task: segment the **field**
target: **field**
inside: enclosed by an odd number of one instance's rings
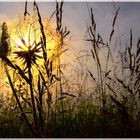
[[[96,14],[94,14],[95,9],[87,5],[88,20],[85,24],[87,28],[83,29],[86,34],[82,41],[85,42],[78,53],[74,55],[71,50],[71,37],[72,33],[71,28],[67,27],[64,16],[65,12],[63,9],[65,2],[54,2],[55,6],[54,10],[49,17],[44,18],[40,11],[41,7],[37,6],[39,2],[25,2],[24,4],[24,9],[16,19],[5,22],[5,20],[1,21],[0,40],[0,61],[1,65],[0,84],[0,137],[3,138],[133,138],[140,137],[140,105],[139,101],[140,95],[140,39],[136,39],[133,28],[128,28],[128,41],[124,47],[115,44],[116,38],[120,38],[117,34],[119,14],[122,8],[116,6],[112,18],[110,27],[106,36],[102,37],[102,33],[100,29],[100,24],[96,22]],[[28,5],[32,5],[32,11],[28,11]],[[76,42],[79,43],[77,38]],[[80,21],[84,23],[86,21]]]

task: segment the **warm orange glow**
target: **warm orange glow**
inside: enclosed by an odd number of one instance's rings
[[[22,42],[20,38],[16,40],[17,47],[16,48],[18,51],[19,47],[17,46],[21,46],[24,51],[28,51],[28,46],[32,44],[33,42],[34,41],[30,42],[29,43],[28,36],[30,35],[26,34],[28,35],[24,35],[26,36],[22,38],[24,39],[26,44],[28,45],[26,47]]]
[[[11,42],[11,47],[13,52],[17,51],[21,51],[21,47],[24,51],[27,51],[29,46],[32,47],[34,47],[34,42],[35,40],[37,44],[38,43],[41,41],[40,39],[42,36],[40,29],[40,26],[38,22],[37,23],[31,20],[33,20],[32,18],[28,18],[27,21],[25,21],[21,20],[19,24],[19,21],[14,21],[13,24],[11,22],[11,27],[9,27]],[[48,58],[51,59],[57,53],[58,47],[60,43],[60,39],[58,39],[55,29],[56,28],[52,26],[54,25],[47,26],[51,23],[45,23],[49,21],[43,20],[44,25],[44,29],[46,37],[46,49]],[[26,45],[22,42],[21,38],[25,41]],[[32,24],[33,23],[35,24]]]
[[[27,17],[25,21],[24,18],[20,17],[19,18],[18,20],[10,21],[8,28],[9,29],[10,39],[10,43],[11,49],[12,51],[10,55],[8,56],[10,60],[12,60],[15,64],[19,65],[22,69],[24,68],[23,63],[23,61],[19,59],[15,59],[16,54],[13,52],[22,51],[27,51],[30,49],[34,48],[37,43],[41,42],[42,34],[40,30],[40,24],[38,23],[38,19],[35,17],[29,16],[31,17]],[[60,36],[56,33],[56,29],[55,24],[54,24],[47,20],[42,18],[43,25],[46,38],[46,47],[47,57],[51,63],[52,60],[53,62],[53,73],[55,74],[57,73],[57,69],[60,63],[59,56],[60,51],[61,53],[61,43]],[[44,65],[43,56],[43,52],[41,46],[39,45],[41,51],[36,54],[42,57],[42,58],[37,59],[36,63],[39,65],[37,66],[34,65],[33,68],[34,77],[37,77],[38,73],[38,69],[42,69],[43,63]],[[24,39],[24,43],[23,41]]]

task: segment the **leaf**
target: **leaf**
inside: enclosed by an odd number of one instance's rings
[[[96,24],[94,19],[93,10],[91,7],[90,11],[91,9],[90,13],[91,11],[91,20],[94,31],[96,31]]]
[[[125,85],[123,81],[116,77],[117,81],[122,84],[124,88],[127,88],[127,86]]]
[[[17,65],[15,65],[19,73],[24,80],[25,78],[25,81],[29,84],[30,84],[30,80],[28,78],[25,74],[23,70]]]
[[[114,28],[117,17],[118,13],[120,9],[120,6],[117,10],[115,15],[113,21],[112,27]]]
[[[115,99],[111,94],[110,96],[111,100],[118,106],[116,107],[122,108],[123,107],[121,103]]]
[[[94,60],[95,60],[95,56],[93,50],[91,48],[91,52]]]
[[[129,122],[129,116],[128,112],[126,108],[121,102],[117,100],[111,95],[110,96],[111,100],[115,103],[118,109],[121,114],[123,122],[126,124],[130,123]]]
[[[134,92],[130,89],[129,85],[127,85],[121,80],[116,77],[117,81],[122,84],[124,88],[128,90],[132,95],[133,93]]]
[[[27,11],[27,0],[26,0],[25,5],[24,16],[25,18],[27,14],[30,15]]]
[[[3,59],[6,63],[6,64],[15,69],[16,68],[14,64],[5,56],[0,56],[1,59],[2,57],[2,61]]]
[[[105,77],[107,77],[111,71],[110,69],[105,75]]]
[[[40,76],[38,74],[38,85],[39,97],[41,94],[41,89],[40,80]]]
[[[132,29],[130,29],[130,46],[131,48],[133,44],[132,41]]]
[[[65,95],[73,97],[77,97],[75,95],[64,92],[60,94]]]
[[[60,81],[60,79],[55,75],[52,76],[57,80]]]
[[[112,37],[114,33],[114,29],[113,29],[110,34],[109,42],[110,41],[111,42]]]
[[[39,73],[43,82],[43,85],[47,88],[45,79],[42,74],[42,73],[39,69]]]
[[[57,100],[62,100],[66,98],[67,97],[61,97]]]
[[[91,78],[96,82],[96,80],[92,73],[88,70],[89,73]]]
[[[110,90],[114,93],[115,96],[117,96],[116,92],[112,89],[110,85],[106,83],[106,84]]]

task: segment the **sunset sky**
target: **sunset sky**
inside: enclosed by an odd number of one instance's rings
[[[134,43],[140,36],[140,3],[138,2],[115,2],[117,3],[109,2],[65,2],[63,8],[64,13],[63,14],[63,22],[71,32],[71,42],[69,48],[69,49],[72,53],[73,54],[78,55],[78,52],[83,49],[87,50],[90,49],[90,48],[85,41],[86,37],[86,23],[90,23],[89,17],[88,8],[93,8],[93,11],[95,16],[95,20],[97,25],[97,29],[98,31],[105,40],[106,41],[108,40],[110,32],[111,32],[112,21],[115,14],[115,11],[119,6],[120,8],[115,28],[115,32],[114,41],[119,38],[117,45],[118,49],[123,48],[127,44],[125,43],[129,43],[129,32],[131,27],[134,33],[133,37]],[[9,21],[16,18],[18,14],[23,15],[24,11],[24,3],[22,2],[0,2],[0,23],[2,24],[3,21]],[[45,17],[48,17],[54,12],[55,8],[55,3],[51,2],[38,2],[38,5],[40,9],[41,15]],[[32,11],[32,3],[28,3],[28,12]],[[72,60],[72,55],[71,58]]]
[[[86,21],[88,24],[89,20],[89,17],[87,4],[89,8],[93,8],[94,13],[96,22],[97,22],[97,28],[102,34],[102,36],[105,36],[109,34],[111,30],[111,28],[113,17],[115,12],[115,8],[113,7],[120,7],[120,11],[118,16],[117,25],[118,31],[121,37],[124,33],[124,36],[121,38],[127,38],[127,35],[125,35],[129,32],[130,26],[133,30],[133,31],[136,35],[138,38],[140,35],[140,29],[139,25],[140,21],[140,3],[138,2],[115,2],[117,3],[109,2],[65,2],[64,5],[63,9],[64,13],[64,23],[71,31],[71,35],[73,36],[73,40],[77,39],[83,39],[83,34],[85,34],[86,30]],[[11,19],[15,19],[18,13],[22,15],[24,11],[24,3],[22,2],[0,2],[0,22],[4,21]],[[51,2],[50,3],[44,2],[38,2],[38,7],[39,5],[41,13],[44,17],[48,17],[52,14],[55,9],[55,3]],[[32,3],[28,4],[28,10],[31,11],[32,9]]]

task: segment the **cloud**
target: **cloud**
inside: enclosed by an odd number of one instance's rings
[[[139,36],[140,38],[140,13],[140,3],[136,3],[130,2],[132,3],[120,2],[116,3],[110,2],[78,2],[66,2],[65,4],[64,2],[63,13],[63,23],[70,29],[72,38],[70,43],[69,46],[69,52],[72,54],[69,54],[70,58],[72,59],[68,60],[68,56],[66,61],[70,61],[74,59],[75,59],[76,55],[80,55],[79,51],[84,49],[89,51],[91,48],[85,41],[86,25],[86,21],[89,25],[90,23],[90,17],[88,11],[88,7],[93,9],[94,14],[96,23],[97,25],[97,30],[103,38],[105,42],[108,40],[110,33],[112,29],[112,24],[113,18],[115,14],[115,6],[116,8],[120,6],[120,10],[118,16],[115,28],[114,38],[113,36],[114,41],[112,44],[113,47],[117,38],[120,37],[121,45],[121,47],[118,41],[117,45],[118,49],[120,48],[124,48],[127,41],[129,44],[129,31],[132,26],[133,30],[133,34],[134,32],[133,38],[135,43],[137,40]],[[11,20],[9,19],[15,18],[17,13],[23,14],[24,10],[24,3],[22,2],[0,2],[0,19],[1,21],[6,20]],[[37,2],[41,13],[44,17],[49,16],[55,11],[55,3],[49,2]],[[34,3],[28,3],[28,10],[32,12],[32,4]]]

